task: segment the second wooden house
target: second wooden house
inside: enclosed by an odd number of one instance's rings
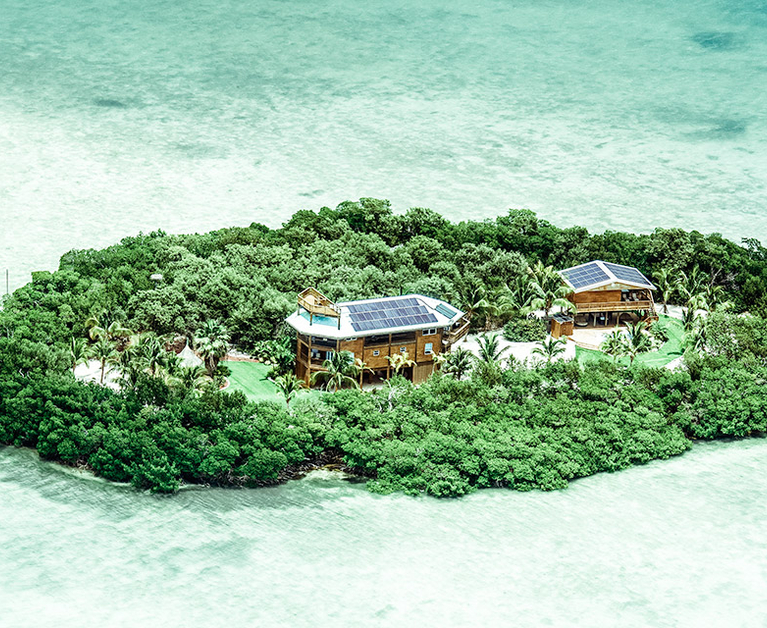
[[[578,327],[602,327],[618,325],[631,319],[656,320],[657,316],[652,293],[656,288],[639,270],[633,267],[597,260],[559,271],[565,283],[571,290],[568,298],[572,303],[572,318],[569,322],[564,315],[556,324],[552,323],[552,336],[571,335],[573,326]]]

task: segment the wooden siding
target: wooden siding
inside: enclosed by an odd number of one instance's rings
[[[373,346],[364,348],[364,353],[363,360],[369,368],[376,369],[387,369],[389,366],[389,362],[386,358],[389,354],[389,347],[388,343],[385,345]],[[373,351],[378,351],[379,355],[375,356]]]
[[[556,320],[552,320],[551,330],[551,334],[553,338],[559,338],[562,336],[569,336],[573,335],[574,324],[572,320],[562,323]]]
[[[594,303],[617,302],[621,302],[621,290],[605,290],[599,291],[595,290],[586,292],[571,294],[571,301],[576,304],[585,303]]]
[[[435,366],[433,363],[424,364],[413,366],[413,376],[412,380],[414,384],[418,384],[422,383],[427,380],[429,376],[433,373]]]
[[[394,355],[403,353],[402,348],[406,351],[410,359],[414,360],[416,353],[416,342],[411,342],[409,343],[392,343],[391,348],[391,354]]]
[[[359,338],[355,340],[343,340],[340,342],[339,349],[341,351],[349,351],[353,353],[356,358],[361,358],[363,354],[364,338]]]
[[[390,363],[386,356],[400,354],[403,347],[410,358],[416,362],[415,366],[405,369],[401,372],[407,377],[412,376],[414,383],[423,383],[435,369],[434,356],[449,348],[453,334],[446,334],[442,328],[435,328],[437,333],[426,335],[420,330],[397,337],[381,336],[375,340],[373,344],[367,344],[371,337],[363,337],[353,340],[323,341],[319,338],[301,335],[297,335],[297,348],[296,375],[308,383],[312,374],[321,370],[325,352],[329,350],[349,351],[357,358],[362,360],[368,369],[390,373]],[[310,359],[310,349],[320,350],[321,359]],[[426,343],[432,343],[432,354],[425,354]],[[465,334],[465,330],[461,329],[461,335]],[[378,355],[373,355],[376,350]]]
[[[440,352],[442,344],[442,330],[437,328],[437,333],[430,335],[424,335],[422,330],[418,332],[416,340],[416,350],[410,357],[419,364],[426,362],[427,363],[433,362],[434,356]],[[425,347],[427,343],[432,343],[432,354],[425,354]]]
[[[652,292],[648,289],[633,289],[628,291],[629,296],[638,300],[624,300],[623,290],[608,290],[602,289],[600,290],[593,290],[577,294],[570,294],[568,298],[575,306],[575,310],[577,314],[597,312],[615,312],[648,311],[650,318],[655,316],[654,303],[652,297]]]

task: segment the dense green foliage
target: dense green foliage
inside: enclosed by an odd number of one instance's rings
[[[169,236],[161,232],[129,238],[104,250],[73,251],[62,257],[60,271],[34,273],[33,280],[6,300],[0,316],[0,443],[36,448],[43,457],[90,468],[103,477],[156,491],[173,492],[181,482],[254,485],[289,478],[291,469],[329,451],[370,479],[371,490],[458,495],[482,486],[559,489],[571,479],[678,454],[695,438],[742,436],[766,429],[767,338],[757,317],[767,313],[767,252],[754,240],[741,247],[718,236],[660,228],[648,236],[611,232],[591,236],[582,228],[560,229],[520,209],[489,221],[450,223],[431,210],[416,208],[395,216],[386,201],[365,199],[314,212],[300,211],[276,231],[257,224],[199,235]],[[343,389],[316,399],[293,395],[289,408],[270,403],[250,404],[243,395],[195,389],[192,371],[167,381],[155,376],[154,366],[136,370],[121,391],[76,382],[71,373],[86,338],[101,344],[104,363],[115,358],[101,338],[113,332],[94,323],[99,316],[145,334],[195,335],[210,375],[221,376],[218,363],[228,338],[242,348],[263,352],[275,365],[276,375],[290,371],[290,346],[282,320],[294,307],[296,293],[311,284],[335,300],[415,292],[446,299],[473,312],[475,327],[506,326],[507,334],[540,336],[540,329],[521,321],[533,302],[552,303],[559,297],[542,285],[537,294],[525,294],[527,278],[549,265],[558,268],[597,258],[635,266],[664,283],[667,300],[688,305],[690,330],[695,339],[684,371],[615,366],[608,361],[585,365],[555,362],[532,369],[500,364],[492,355],[471,364],[459,354],[445,363],[444,372],[417,388],[396,377],[384,389],[371,393]],[[750,311],[755,317],[715,312],[703,322],[694,315],[703,298],[710,305],[730,301],[735,312]],[[162,273],[163,280],[154,284],[151,274]]]
[[[84,385],[67,376],[30,377],[13,376],[0,379],[0,442],[21,446],[35,447],[42,457],[74,465],[87,465],[102,477],[161,492],[175,492],[181,480],[217,484],[254,484],[275,481],[286,466],[300,462],[315,453],[312,435],[304,428],[291,424],[292,420],[281,407],[266,403],[258,405],[248,404],[242,394],[214,394],[200,398],[192,396],[174,397],[159,380],[147,381],[139,390],[119,393],[95,384]]]
[[[538,318],[527,318],[517,317],[508,321],[504,326],[503,331],[503,335],[505,339],[511,342],[533,342],[542,341],[547,336],[547,331],[545,322]]]
[[[514,210],[491,221],[450,223],[431,210],[416,208],[396,216],[385,201],[365,199],[318,211],[298,211],[281,229],[271,230],[257,223],[245,228],[231,228],[200,235],[170,235],[160,232],[126,238],[120,244],[101,250],[73,250],[62,257],[58,273],[34,272],[32,282],[13,293],[0,320],[0,335],[65,346],[72,336],[84,336],[86,319],[106,310],[132,330],[185,334],[197,331],[210,319],[223,322],[237,345],[249,349],[282,333],[282,320],[295,306],[295,294],[311,284],[335,301],[418,291],[469,308],[483,298],[492,302],[496,290],[514,285],[540,259],[557,269],[597,258],[635,266],[653,278],[663,271],[690,276],[697,267],[709,283],[724,290],[719,300],[732,300],[736,310],[759,314],[767,310],[767,251],[752,240],[744,248],[715,234],[706,236],[677,229],[658,229],[649,236],[612,232],[593,235],[578,227],[560,229],[524,210]],[[683,287],[671,291],[671,302],[685,303]],[[480,307],[474,321],[481,327],[485,314]],[[151,273],[161,273],[164,279],[156,285],[150,278]]]

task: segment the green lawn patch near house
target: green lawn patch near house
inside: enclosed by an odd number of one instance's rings
[[[268,380],[267,376],[272,367],[261,363],[242,361],[226,361],[222,363],[230,369],[231,374],[228,378],[230,383],[225,392],[242,391],[249,400],[257,402],[264,401],[272,401],[285,404],[284,398],[273,382]],[[322,394],[317,388],[300,392],[293,401],[307,397]]]
[[[662,367],[683,355],[685,335],[682,322],[669,316],[661,315],[659,319],[660,324],[664,326],[670,339],[656,351],[640,354],[634,361],[651,367]],[[600,351],[580,347],[576,347],[576,357],[581,364],[604,359],[611,360],[609,356]],[[623,357],[618,360],[618,364],[629,365],[629,358]]]
[[[283,398],[273,383],[267,379],[267,375],[272,368],[262,363],[231,361],[222,362],[231,372],[229,378],[230,385],[225,390],[229,392],[242,391],[250,401],[269,401],[284,402]]]

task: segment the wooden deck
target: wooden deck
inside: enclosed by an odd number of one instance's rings
[[[654,303],[650,300],[640,300],[636,301],[597,302],[575,303],[576,313],[607,312],[622,312],[640,310],[650,311],[654,312]]]
[[[462,325],[457,329],[451,331],[446,338],[447,344],[452,345],[462,338],[468,334],[469,330],[470,322],[466,317],[461,320]]]
[[[314,288],[308,288],[298,295],[298,306],[313,314],[315,314],[337,318],[340,318],[341,314],[340,308]]]

